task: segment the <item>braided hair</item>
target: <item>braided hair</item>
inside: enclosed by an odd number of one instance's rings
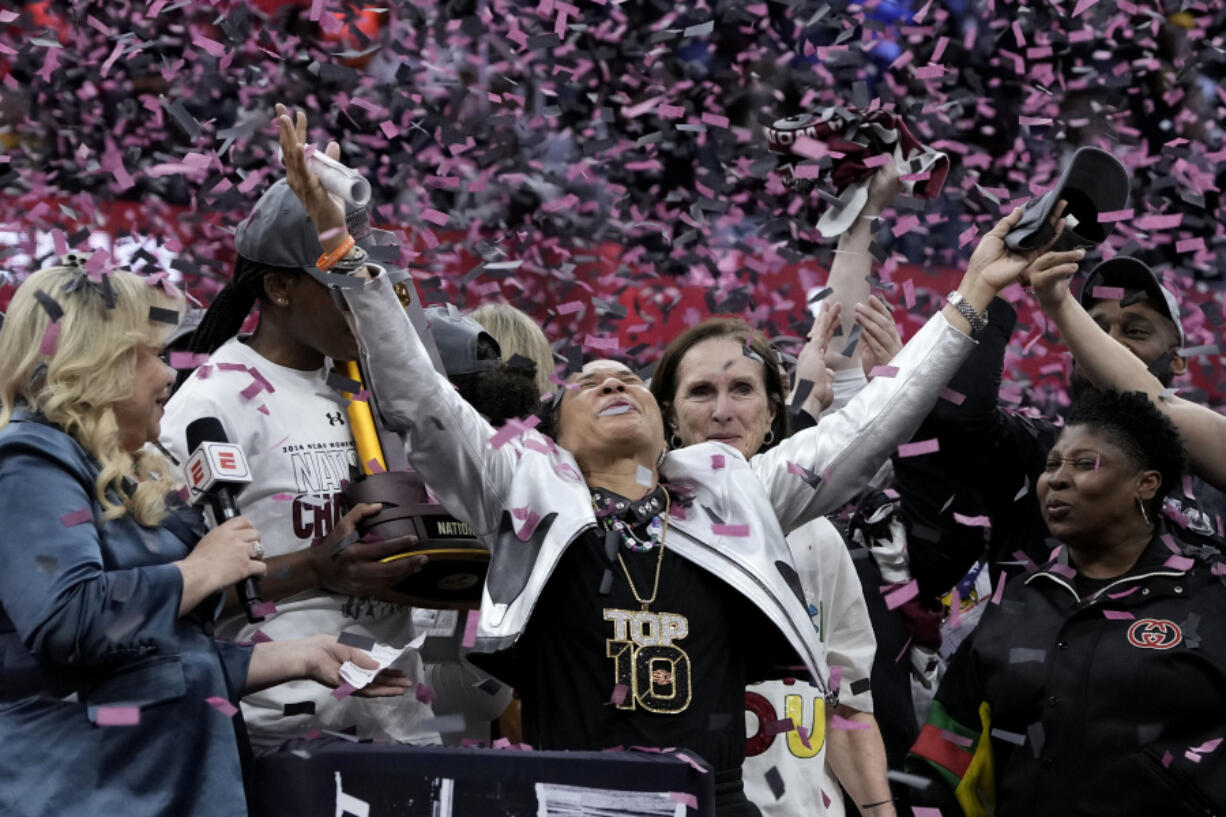
[[[199,325],[186,344],[186,350],[193,353],[211,355],[222,345],[237,334],[257,301],[265,302],[264,280],[267,275],[274,273],[293,275],[301,274],[302,270],[263,264],[238,255],[233,277],[217,294],[210,304]],[[181,371],[174,386],[176,392],[192,371]]]

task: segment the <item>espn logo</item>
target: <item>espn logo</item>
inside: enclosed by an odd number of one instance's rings
[[[243,484],[251,482],[251,475],[242,449],[233,443],[207,442],[201,444],[188,460],[184,467],[187,484],[193,499],[197,498],[210,490],[219,483]]]

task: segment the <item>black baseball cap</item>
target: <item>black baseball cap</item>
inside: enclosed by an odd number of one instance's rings
[[[1108,152],[1093,147],[1084,147],[1077,150],[1063,172],[1056,186],[1024,206],[1021,218],[1005,238],[1006,246],[1012,250],[1025,252],[1035,250],[1051,240],[1055,229],[1049,224],[1051,215],[1061,199],[1068,203],[1064,214],[1071,217],[1054,249],[1064,251],[1101,244],[1114,228],[1114,222],[1100,223],[1098,218],[1101,213],[1122,210],[1128,202],[1130,181],[1124,166]]]
[[[426,307],[424,311],[447,376],[453,377],[482,372],[497,366],[501,358],[501,351],[498,342],[476,320],[461,313],[452,305]],[[488,341],[487,352],[482,354],[481,339]]]
[[[1127,256],[1117,256],[1100,263],[1091,270],[1080,293],[1079,301],[1087,310],[1094,302],[1106,299],[1101,292],[1095,296],[1095,290],[1100,287],[1113,287],[1135,292],[1144,292],[1148,303],[1174,325],[1181,348],[1187,342],[1180,318],[1179,303],[1172,292],[1164,286],[1153,271],[1143,261]]]

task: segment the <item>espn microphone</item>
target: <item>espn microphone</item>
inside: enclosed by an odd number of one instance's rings
[[[204,417],[192,421],[186,428],[187,450],[192,453],[185,465],[185,473],[192,503],[206,498],[212,507],[217,525],[240,515],[235,495],[241,486],[252,482],[250,472],[242,447],[229,442],[221,422],[216,417]],[[255,614],[254,607],[263,603],[257,578],[249,576],[241,580],[235,588],[249,623],[263,621],[264,616]]]

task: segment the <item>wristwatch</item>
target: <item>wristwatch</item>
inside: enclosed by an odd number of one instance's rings
[[[989,320],[986,311],[979,312],[956,290],[948,293],[947,300],[970,324],[972,336],[980,333],[987,327]]]
[[[366,250],[356,244],[350,248],[344,256],[335,262],[332,269],[336,274],[351,274],[367,264],[368,254]]]

